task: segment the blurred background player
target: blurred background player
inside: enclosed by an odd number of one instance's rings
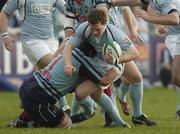
[[[42,4],[42,1],[34,0],[14,0],[12,1],[8,1],[3,8],[0,15],[0,30],[2,33],[4,45],[7,50],[11,52],[13,51],[14,47],[13,47],[15,40],[11,38],[8,32],[8,20],[10,15],[14,13],[17,9],[20,14],[22,22],[21,27],[21,39],[23,47],[24,52],[28,57],[31,62],[34,66],[35,70],[37,69],[38,70],[44,67],[55,57],[54,53],[57,49],[58,48],[58,44],[56,41],[54,36],[53,23],[54,20],[53,15],[55,12],[56,14],[55,9],[60,11],[63,15],[65,9],[64,4],[65,4],[63,0],[57,0],[55,4],[55,2],[50,0],[44,1],[45,3]],[[63,97],[62,100],[64,100]],[[35,9],[40,9],[38,10]]]
[[[136,16],[141,18],[148,22],[161,25],[165,25],[165,28],[163,29],[166,34],[166,38],[165,42],[166,46],[169,50],[173,58],[172,69],[172,77],[175,84],[179,87],[180,87],[180,72],[179,68],[180,64],[180,46],[179,42],[180,38],[179,34],[180,34],[180,22],[179,18],[180,14],[180,1],[176,0],[171,0],[167,1],[161,0],[153,0],[155,1],[150,0],[146,0],[146,2],[149,6],[148,7],[148,12],[147,12],[143,10],[137,10],[136,12]],[[179,119],[180,116],[180,102],[178,102],[176,114]]]

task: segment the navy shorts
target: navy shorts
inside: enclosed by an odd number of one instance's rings
[[[38,84],[35,78],[33,76],[27,80],[24,81],[20,89],[20,91],[19,93],[21,101],[25,111],[30,114],[30,115],[35,123],[40,125],[40,127],[56,127],[60,122],[64,116],[64,113],[59,109],[55,106],[56,100],[55,100],[45,92],[44,91]]]

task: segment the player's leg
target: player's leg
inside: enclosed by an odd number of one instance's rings
[[[20,93],[20,95],[21,101],[23,105],[25,111],[30,115],[33,122],[33,127],[53,127],[70,128],[72,123],[70,117],[65,113],[61,110],[55,106],[55,104],[56,100],[51,96],[45,92],[44,91],[38,84],[34,77],[32,77],[23,83]],[[25,87],[30,86],[27,88]]]
[[[85,98],[80,100],[76,99],[78,100],[78,105],[82,107],[80,108],[84,108],[83,109],[80,113],[75,114],[71,116],[72,123],[78,123],[86,120],[94,116],[95,114],[96,109],[94,109],[94,103],[95,103],[90,96],[88,96]]]
[[[109,97],[103,93],[103,95],[100,94],[102,94],[102,90],[94,83],[92,81],[86,80],[86,81],[82,83],[77,87],[76,92],[76,96],[79,101],[83,99],[85,97],[87,97],[85,95],[91,95],[100,106],[109,114],[115,123],[116,126],[118,127],[122,127],[126,126],[126,124],[121,118],[116,107],[114,105]],[[87,91],[86,93],[84,90],[85,88]],[[83,95],[81,95],[82,93]]]
[[[174,55],[174,60],[173,58],[174,62],[173,60],[172,72],[173,80],[178,87],[177,89],[178,91],[177,90],[178,97],[178,101],[176,113],[176,116],[179,120],[180,116],[180,72],[179,68],[180,64],[180,52],[177,52],[177,50],[179,50],[180,50],[180,47],[179,47],[180,45],[178,44],[176,45],[179,45],[179,46],[177,46],[174,48],[178,49],[175,51],[177,55]]]
[[[166,35],[166,39],[165,42],[166,46],[170,52],[170,53],[173,58],[172,76],[175,83],[178,87],[177,89],[178,99],[177,107],[176,112],[176,116],[179,120],[180,116],[180,80],[179,82],[180,75],[179,77],[180,72],[178,68],[179,64],[178,62],[180,61],[180,47],[179,47],[180,45],[176,43],[180,40],[180,37],[175,35],[168,35],[167,37]]]
[[[119,93],[119,97],[118,95],[119,98],[118,99],[122,107],[123,113],[126,115],[130,115],[130,107],[127,101],[126,97],[127,93],[129,90],[129,83],[127,82],[128,81],[122,78],[122,79],[119,89],[118,87]]]
[[[108,113],[114,122],[115,123],[115,127],[131,127],[125,122],[124,122],[119,114],[119,112],[117,108],[113,103],[111,99],[104,93],[100,90],[102,89],[100,89],[98,90],[90,96]]]
[[[82,107],[80,106],[75,96],[75,94],[73,94],[71,105],[71,116],[72,116],[81,112],[82,111]]]
[[[152,125],[156,125],[156,122],[147,118],[143,113],[142,110],[143,93],[143,83],[142,76],[139,70],[134,62],[135,61],[131,61],[131,62],[126,63],[125,69],[123,75],[124,78],[128,80],[130,84],[129,83],[130,96],[132,100],[133,104],[133,113],[132,120],[134,124],[145,124],[150,126]]]

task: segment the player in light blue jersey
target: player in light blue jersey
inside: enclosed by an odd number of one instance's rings
[[[171,54],[173,58],[172,73],[174,83],[179,87],[180,87],[180,69],[179,71],[180,62],[180,19],[179,21],[180,15],[180,1],[178,0],[167,0],[169,1],[161,0],[147,0],[148,3],[149,1],[148,12],[142,10],[138,10],[136,13],[137,16],[143,18],[145,21],[156,24],[165,25],[164,27],[159,27],[159,31],[164,34],[166,34],[166,38],[165,43]],[[180,116],[180,102],[178,102],[176,115],[177,115],[178,119]],[[179,95],[179,90],[178,93]]]
[[[145,125],[151,124],[151,121],[150,120],[146,120],[147,117],[142,113],[142,105],[143,89],[142,84],[143,86],[142,77],[140,73],[140,72],[136,66],[133,62],[128,62],[130,63],[126,63],[126,71],[130,73],[125,73],[126,75],[126,79],[132,83],[130,86],[131,90],[132,88],[131,93],[132,99],[134,103],[133,102],[134,108],[133,117],[137,118],[141,118],[143,120],[141,124],[147,124]],[[73,7],[73,2],[70,1],[72,0],[67,0],[68,5],[70,3],[71,5],[68,11],[69,11],[67,15],[66,16],[69,21],[68,22],[70,23],[65,23],[68,25],[65,25],[65,31],[67,35],[72,35],[74,31],[74,22],[75,20],[78,21],[77,18],[78,17],[80,17],[80,13],[82,10],[83,9],[78,7],[83,7],[83,4],[82,3],[78,3],[78,6],[74,5]],[[100,7],[101,5],[102,4],[108,5],[107,6],[108,8],[112,6],[113,5],[119,4],[114,1],[106,0],[95,0],[95,5],[91,4],[91,5]],[[141,42],[141,40],[138,36],[134,34],[135,35],[131,37],[135,37],[134,40],[134,41]],[[131,70],[132,71],[131,73],[127,70]],[[122,105],[126,104],[128,103],[125,103]],[[152,124],[156,124],[154,123],[152,123]],[[87,17],[82,17],[85,18]],[[150,123],[146,123],[149,122],[150,122]],[[86,2],[85,0],[84,2]],[[126,2],[125,3],[126,5]],[[85,13],[84,14],[85,16]]]
[[[127,66],[131,64],[127,64],[129,61],[125,58],[129,57],[132,61],[132,55],[134,58],[136,52],[134,51],[136,51],[135,47],[132,47],[132,43],[124,33],[119,30],[112,25],[107,23],[107,27],[104,23],[103,24],[101,18],[96,18],[96,16],[92,15],[90,20],[88,20],[89,23],[86,22],[82,24],[76,29],[75,34],[68,42],[67,40],[67,44],[65,48],[65,64],[67,64],[67,74],[71,74],[72,73],[74,68],[73,67],[70,61],[71,54],[70,51],[74,46],[78,46],[82,42],[85,40],[88,41],[88,44],[85,44],[84,47],[85,48],[91,45],[97,51],[96,60],[94,59],[95,65],[101,67],[102,65],[102,68],[96,68],[100,71],[102,71],[106,64],[107,63],[102,64],[101,60],[104,61],[100,53],[101,53],[103,45],[104,42],[110,39],[110,40],[114,39],[113,40],[119,43],[124,51],[127,51],[123,57],[122,55],[122,59],[120,58],[118,63],[124,63],[125,61],[125,69],[122,75],[122,76],[126,78],[131,82],[137,81],[140,79],[136,79],[137,75],[132,75],[133,73],[132,74],[133,71],[138,72],[131,68],[131,71],[126,69],[126,65]],[[106,72],[108,73],[105,75],[103,75],[103,79],[99,79],[101,80],[101,84],[107,84],[106,80],[107,81],[112,81],[117,77],[117,73],[115,68],[110,68],[111,73]],[[151,125],[155,125],[156,123],[145,116],[140,114],[141,119],[140,120],[145,124],[150,126]],[[111,58],[110,62],[108,59],[108,63],[114,64]],[[134,85],[136,86],[134,87],[131,88],[135,88],[139,86],[139,83]],[[84,92],[87,89],[83,89]],[[104,29],[106,31],[103,33]],[[133,123],[137,124],[135,123],[133,119]],[[101,20],[96,20],[96,19],[100,19]],[[110,71],[108,70],[106,69],[106,71]],[[113,78],[112,74],[114,74]],[[79,56],[82,57],[84,56]]]
[[[53,57],[53,52],[55,52],[58,46],[55,44],[53,30],[53,8],[57,8],[59,11],[63,13],[65,9],[63,0],[48,0],[41,2],[43,1],[35,0],[11,0],[6,3],[1,12],[0,18],[1,21],[0,26],[0,30],[2,33],[4,44],[6,49],[10,51],[13,51],[13,46],[12,44],[14,40],[11,38],[7,31],[8,18],[16,9],[20,11],[19,12],[21,16],[22,21],[21,32],[21,39],[23,46],[24,51],[34,66],[35,66],[40,69],[41,68],[47,65],[49,62]]]

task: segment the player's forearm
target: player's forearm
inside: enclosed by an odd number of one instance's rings
[[[8,31],[8,16],[5,12],[1,11],[0,16],[0,32],[4,33]]]
[[[139,54],[138,50],[134,47],[132,48],[131,49],[131,50],[123,54],[119,59],[119,63],[123,63],[128,62],[134,60],[139,57]]]
[[[63,52],[65,45],[63,42],[58,49],[56,51],[53,56],[55,57],[59,54]]]
[[[125,25],[126,24],[129,31],[136,31],[137,33],[138,25],[138,24],[134,16],[134,15],[129,7],[126,7],[123,12],[123,17],[125,21]]]
[[[64,61],[65,65],[71,65],[72,63],[72,45],[68,44],[65,44],[65,46],[63,52]]]
[[[157,24],[166,25],[179,25],[179,17],[177,13],[172,13],[164,16],[163,15],[161,16],[151,16],[148,21],[148,22]]]
[[[139,6],[143,5],[141,1],[142,0],[112,0],[112,5],[115,6]]]

